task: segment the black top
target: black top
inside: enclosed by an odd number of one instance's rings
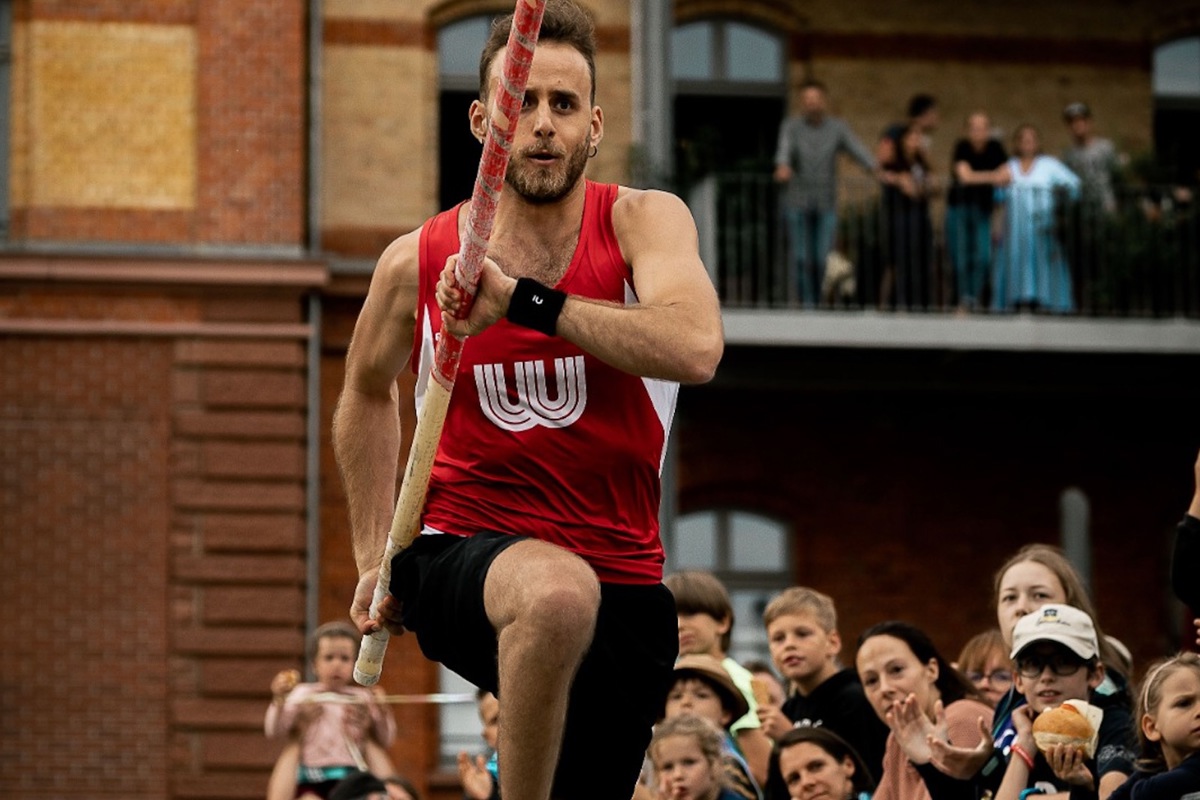
[[[1179,800],[1185,796],[1200,792],[1200,752],[1190,756],[1174,769],[1159,773],[1136,772],[1122,785],[1111,794],[1109,800]]]
[[[1200,521],[1186,514],[1177,529],[1171,561],[1171,584],[1175,595],[1195,613],[1200,614]]]
[[[1007,155],[1002,145],[995,139],[988,140],[983,151],[976,151],[967,139],[960,139],[956,144],[952,155],[951,184],[948,196],[948,203],[955,205],[965,205],[974,206],[989,213],[993,207],[995,186],[989,185],[964,185],[959,182],[956,169],[958,162],[966,162],[971,169],[977,171],[992,171],[1003,165],[1007,160]]]
[[[818,686],[807,696],[797,693],[786,700],[781,709],[796,727],[826,727],[846,740],[859,754],[877,783],[881,773],[884,752],[889,729],[878,717],[865,695],[856,671],[845,667]]]

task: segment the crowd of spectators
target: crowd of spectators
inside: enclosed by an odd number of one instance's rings
[[[872,152],[842,119],[829,114],[828,90],[820,81],[808,80],[800,87],[800,112],[783,120],[779,131],[773,178],[779,183],[786,248],[788,296],[805,307],[834,304],[843,299],[831,292],[830,273],[843,271],[847,253],[857,258],[857,303],[880,308],[954,307],[961,315],[983,310],[1070,313],[1112,304],[1128,267],[1113,256],[1112,235],[1125,211],[1134,214],[1140,223],[1160,223],[1163,202],[1190,220],[1194,194],[1187,187],[1175,187],[1166,198],[1148,190],[1132,204],[1117,190],[1129,164],[1111,140],[1098,134],[1090,107],[1081,101],[1068,104],[1061,114],[1071,143],[1058,158],[1044,151],[1042,131],[1025,122],[1005,138],[984,110],[974,110],[965,118],[962,134],[940,159],[932,138],[940,122],[937,100],[927,93],[912,96],[904,119],[885,127]],[[849,155],[880,188],[878,204],[869,211],[855,207],[856,220],[839,220],[837,163],[841,154]]]
[[[943,632],[885,618],[859,633],[848,665],[834,598],[810,587],[793,586],[774,596],[761,615],[771,660],[740,663],[729,654],[735,615],[727,587],[713,574],[696,570],[671,573],[664,581],[676,601],[680,652],[633,800],[1024,800],[1032,794],[1048,794],[1067,800],[1195,800],[1200,797],[1200,655],[1181,651],[1140,670],[1121,641],[1103,630],[1085,583],[1063,552],[1052,545],[1030,543],[1016,552],[994,572],[990,601],[997,615],[949,657]],[[396,728],[378,693],[352,684],[350,676],[359,643],[354,628],[336,621],[315,630],[308,649],[316,682],[299,684],[299,673],[287,669],[276,676],[266,717],[267,735],[285,742],[267,796],[367,800],[419,800],[411,783],[397,774],[386,751]],[[458,770],[464,800],[499,800],[499,707],[494,694],[476,693],[485,752],[459,755]],[[1170,581],[1177,598],[1195,611],[1200,604],[1200,455],[1194,465],[1195,493],[1175,536]],[[1088,725],[1083,738],[1038,733],[1038,717],[1055,708],[1068,708]]]

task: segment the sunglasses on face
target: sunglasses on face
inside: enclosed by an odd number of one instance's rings
[[[1061,677],[1066,677],[1074,674],[1086,665],[1084,661],[1061,653],[1051,655],[1034,655],[1024,656],[1017,659],[1018,672],[1024,677],[1032,679],[1040,676],[1046,667],[1050,667],[1054,674]]]

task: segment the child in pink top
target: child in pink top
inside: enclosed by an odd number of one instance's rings
[[[269,738],[299,737],[300,746],[296,797],[310,795],[324,798],[338,781],[358,769],[366,769],[368,740],[372,738],[386,749],[395,737],[395,723],[392,715],[375,701],[372,690],[353,684],[352,677],[360,639],[358,632],[347,623],[334,622],[319,626],[311,637],[309,650],[317,682],[297,684],[295,670],[278,673],[272,683],[273,701],[266,712],[265,731]]]

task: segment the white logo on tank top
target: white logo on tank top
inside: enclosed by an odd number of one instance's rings
[[[474,366],[474,374],[481,410],[487,418],[501,429],[516,432],[539,426],[551,428],[564,428],[576,422],[583,413],[587,400],[587,392],[584,359],[581,355],[568,358],[557,358],[553,360],[554,386],[553,395],[548,387],[545,362],[541,360],[517,362],[511,365],[514,401],[508,389],[508,377],[505,364],[482,364]]]

